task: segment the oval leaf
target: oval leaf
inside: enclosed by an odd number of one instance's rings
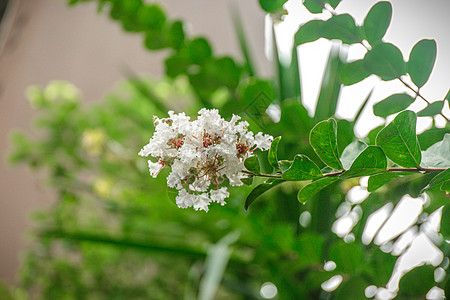
[[[366,54],[364,59],[366,68],[369,72],[378,76],[383,80],[387,81],[392,80],[398,78],[402,75],[406,74],[406,64],[403,59],[401,51],[395,46],[391,44],[387,43],[383,43],[376,46],[370,51]]]
[[[303,3],[306,8],[312,13],[322,13],[323,10],[326,3],[327,4],[328,3],[332,8],[336,8],[337,6],[341,1],[342,0],[304,0]]]
[[[244,208],[246,210],[248,210],[248,208],[257,198],[270,189],[274,187],[283,182],[283,180],[275,180],[269,183],[263,183],[255,187],[250,193],[247,197],[245,201]]]
[[[402,167],[419,167],[421,160],[421,153],[420,148],[416,134],[416,120],[417,118],[415,113],[411,111],[404,111],[396,116],[394,120],[379,132],[376,138],[376,144],[381,147],[388,158]]]
[[[414,102],[414,99],[410,96],[406,94],[396,94],[390,96],[374,105],[373,110],[375,115],[385,118],[388,116],[406,109],[410,105]]]
[[[392,13],[392,7],[391,3],[382,1],[375,4],[370,10],[365,18],[363,27],[366,37],[367,41],[373,46],[379,43],[384,36],[388,28],[391,21]]]
[[[279,166],[277,154],[278,145],[280,140],[281,140],[281,136],[279,136],[272,141],[271,146],[268,153],[268,160],[270,164],[273,168],[279,168]]]
[[[380,147],[376,146],[369,146],[357,157],[351,166],[349,170],[343,173],[340,177],[344,179],[349,178],[364,176],[372,175],[378,173],[386,171],[387,165],[387,160],[385,155]]]
[[[433,178],[430,182],[424,189],[424,190],[433,188],[437,186],[440,186],[444,184],[448,184],[450,181],[450,169],[446,169],[446,170],[440,173]]]
[[[292,164],[289,169],[282,174],[282,178],[286,180],[295,181],[307,180],[316,179],[322,177],[323,175],[318,166],[305,155],[296,155]]]
[[[260,174],[260,165],[259,160],[257,156],[250,156],[252,157],[248,157],[244,162],[244,165],[247,170],[255,174]]]
[[[325,177],[314,181],[311,183],[303,187],[299,192],[297,197],[299,202],[303,204],[304,204],[312,197],[321,190],[339,179],[338,177]]]
[[[437,48],[435,40],[425,40],[425,39],[416,43],[411,51],[409,58],[408,65],[408,72],[412,80],[417,87],[422,87],[428,80],[435,63],[437,52]]]
[[[362,39],[360,31],[356,25],[353,17],[348,14],[343,14],[341,15],[335,15],[331,18],[327,20],[323,26],[322,31],[322,35],[323,37],[331,40],[335,39],[340,40],[345,44],[349,44],[360,43]]]
[[[310,143],[316,153],[323,162],[329,166],[334,169],[339,170],[343,169],[342,165],[339,159],[338,149],[337,144],[337,125],[335,119],[330,119],[316,124],[310,133]]]
[[[300,45],[311,42],[315,41],[322,37],[322,33],[321,32],[325,22],[321,20],[312,20],[300,26],[295,36],[295,45]]]
[[[388,173],[377,174],[370,177],[368,181],[368,185],[367,189],[370,193],[374,191],[393,180],[402,176],[407,175],[411,175],[415,173],[409,172],[390,172]]]
[[[288,0],[259,0],[260,5],[263,10],[269,13],[274,13],[279,11],[282,10],[284,3]]]
[[[348,86],[359,82],[370,76],[370,74],[365,67],[365,65],[364,60],[357,60],[350,63],[346,63],[341,65],[339,69],[339,78],[342,83],[343,84]]]
[[[417,114],[419,117],[426,116],[434,116],[440,114],[443,108],[445,101],[437,101],[430,104],[424,109]]]

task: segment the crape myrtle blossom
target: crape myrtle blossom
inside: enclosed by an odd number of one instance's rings
[[[208,206],[212,201],[222,205],[226,204],[225,199],[229,197],[229,193],[225,184],[233,186],[239,186],[243,184],[241,179],[245,176],[242,172],[244,168],[244,160],[251,156],[255,149],[268,150],[273,139],[270,135],[248,131],[248,123],[240,120],[239,116],[233,115],[230,121],[223,120],[217,109],[202,109],[198,112],[198,118],[192,121],[183,113],[176,114],[170,110],[168,118],[154,118],[155,131],[149,142],[138,154],[144,157],[150,156],[155,159],[148,161],[149,170],[152,177],[156,177],[164,167],[171,167],[171,171],[167,178],[167,185],[178,190],[176,202],[180,208],[192,207],[196,210],[208,211]]]

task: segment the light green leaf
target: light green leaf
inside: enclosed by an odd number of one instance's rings
[[[263,9],[264,10],[269,13],[274,13],[279,11],[282,10],[284,3],[288,0],[259,0],[260,5]]]
[[[304,0],[303,3],[306,8],[312,13],[322,13],[323,9],[324,9],[324,5],[328,3],[332,8],[336,8],[338,4],[339,4],[341,0]]]
[[[373,46],[376,46],[381,40],[384,36],[388,28],[391,21],[392,13],[392,7],[391,3],[382,1],[375,4],[370,10],[365,18],[363,27],[367,41]]]
[[[410,111],[404,111],[397,115],[395,119],[378,133],[376,140],[377,145],[381,147],[388,158],[402,167],[420,167],[421,155],[420,148],[416,134],[416,120],[417,118],[414,112]]]
[[[422,87],[428,80],[435,63],[437,52],[437,48],[435,40],[428,40],[424,39],[416,43],[411,51],[409,58],[408,65],[408,72],[412,80],[417,87]]]
[[[302,25],[301,25],[295,35],[295,44],[296,46],[315,41],[322,37],[322,29],[325,23],[325,21],[321,20],[312,20]]]
[[[343,169],[342,165],[339,159],[339,154],[337,146],[337,127],[335,119],[330,119],[316,124],[310,133],[310,143],[314,150],[322,161],[329,166],[334,169],[339,170]]]
[[[368,188],[366,189],[370,192],[372,192],[376,190],[391,181],[402,176],[411,175],[415,173],[409,172],[388,172],[390,173],[386,173],[378,174],[370,176],[368,183]]]
[[[268,153],[268,160],[270,164],[273,168],[279,168],[278,158],[277,156],[278,144],[281,139],[281,136],[279,136],[272,141],[271,146]]]
[[[282,177],[284,180],[297,181],[316,179],[322,177],[322,173],[317,165],[305,155],[298,154],[296,155],[292,164],[289,169],[282,173]]]
[[[386,43],[382,43],[372,48],[372,50],[367,52],[364,58],[366,68],[369,72],[378,76],[383,80],[387,81],[392,80],[398,78],[402,75],[406,74],[407,69],[406,64],[403,59],[403,56],[401,52],[397,47],[392,44]]]
[[[318,192],[339,179],[338,177],[325,177],[314,181],[307,185],[302,188],[299,192],[297,197],[299,202],[303,204],[304,204],[312,197]]]
[[[450,134],[446,134],[443,140],[431,146],[425,151],[422,152],[422,161],[421,166],[429,168],[450,168]]]
[[[426,149],[432,145],[442,140],[445,135],[446,134],[450,133],[450,127],[448,123],[445,128],[437,128],[433,126],[432,128],[418,135],[418,139],[422,150]]]
[[[342,153],[340,160],[342,163],[344,169],[349,169],[355,159],[363,150],[367,148],[367,144],[359,140],[355,140],[346,147]]]
[[[244,162],[244,166],[245,166],[247,170],[255,174],[260,174],[260,164],[259,160],[257,156],[249,156]]]
[[[410,105],[414,102],[414,99],[410,96],[406,94],[396,94],[390,96],[374,105],[373,110],[375,115],[386,118],[388,116],[399,112],[406,109]]]
[[[419,117],[428,116],[434,116],[440,114],[442,110],[445,103],[445,101],[436,101],[430,104],[417,114]]]
[[[274,180],[274,181],[263,183],[255,187],[250,193],[247,197],[244,205],[244,209],[248,211],[249,206],[260,196],[267,191],[274,187],[283,182],[283,180]]]
[[[341,65],[339,69],[339,77],[342,84],[349,86],[359,82],[371,75],[367,70],[365,66],[364,60],[357,60],[350,63],[346,63]]]
[[[366,176],[386,171],[387,165],[387,160],[385,155],[380,147],[376,146],[369,146],[357,157],[351,166],[349,170],[343,173],[340,177],[343,179],[355,177]]]

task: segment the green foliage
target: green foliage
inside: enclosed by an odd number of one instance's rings
[[[421,40],[415,44],[411,51],[409,58],[408,65],[408,74],[410,75],[411,79],[418,88],[422,87],[428,80],[435,63],[437,52],[437,46],[435,40]]]
[[[392,5],[388,2],[383,1],[375,4],[370,10],[365,18],[363,27],[366,38],[370,45],[375,46],[380,43],[386,32],[389,26],[391,20],[392,14]]]
[[[292,181],[299,180],[299,181],[315,179],[322,177],[322,173],[317,165],[311,160],[307,156],[301,155],[296,155],[294,160],[290,167],[282,174],[282,178],[286,180],[290,180]]]
[[[380,43],[369,51],[367,53],[364,58],[366,68],[369,72],[378,76],[383,80],[387,81],[399,78],[402,75],[406,74],[407,70],[407,66],[403,59],[402,53],[395,45],[387,43]]]
[[[339,159],[339,155],[337,147],[337,125],[335,119],[329,119],[329,120],[320,122],[311,130],[310,135],[310,141],[311,145],[321,160],[326,164],[332,168],[339,170],[343,168],[341,163]]]
[[[341,175],[341,178],[349,178],[356,177],[367,176],[386,171],[387,167],[387,161],[386,157],[380,147],[376,146],[369,146],[361,152],[351,165],[350,169],[345,172]]]
[[[410,96],[406,94],[396,94],[390,96],[374,105],[373,110],[375,115],[386,118],[388,116],[397,113],[406,109],[410,105],[414,102],[414,99]]]
[[[251,156],[245,160],[244,164],[247,170],[255,174],[260,174],[260,165],[259,161],[258,156]]]

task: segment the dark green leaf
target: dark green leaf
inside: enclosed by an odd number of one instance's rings
[[[406,296],[410,299],[414,298],[417,299],[424,299],[428,291],[435,285],[434,276],[434,267],[429,265],[424,266],[415,268],[404,275],[401,279],[399,285],[399,296]]]
[[[361,248],[359,244],[355,243],[346,243],[341,240],[337,240],[331,247],[329,251],[328,260],[334,261],[337,266],[337,270],[349,275],[354,274],[360,271],[364,266],[363,257],[363,253]]]
[[[414,102],[414,99],[410,96],[406,94],[396,94],[390,96],[374,105],[373,110],[375,115],[386,118],[388,116],[392,114],[397,113],[405,109]]]
[[[359,276],[353,276],[348,281],[344,281],[338,288],[333,299],[336,300],[345,300],[349,299],[356,300],[366,300],[365,293],[366,288],[369,284],[363,277]]]
[[[416,43],[411,51],[409,58],[408,65],[408,72],[412,80],[417,87],[422,87],[428,80],[434,65],[437,53],[437,48],[435,40],[425,40],[425,39]]]
[[[396,116],[394,120],[378,133],[376,140],[377,145],[381,147],[388,158],[402,167],[419,167],[421,160],[421,153],[420,148],[416,134],[416,120],[417,118],[414,112],[410,111],[404,111]]]
[[[375,4],[370,10],[365,18],[363,27],[367,41],[373,46],[377,45],[381,40],[384,36],[388,28],[391,21],[392,13],[392,7],[391,3],[382,1]]]
[[[342,64],[340,68],[339,69],[339,76],[341,83],[348,86],[359,82],[370,76],[370,74],[367,70],[365,66],[364,60],[356,60],[356,61],[349,63]]]
[[[295,36],[295,45],[300,45],[311,42],[315,41],[322,37],[322,29],[325,23],[325,21],[321,20],[312,20],[300,26]]]
[[[250,177],[244,178],[241,179],[241,180],[245,185],[249,185],[249,186],[253,184],[253,178],[255,177],[251,176]]]
[[[386,173],[378,174],[370,176],[368,183],[368,188],[366,189],[370,192],[372,192],[376,190],[391,181],[402,176],[407,175],[411,175],[415,173],[407,172],[388,172],[390,173]]]
[[[437,186],[440,186],[444,184],[448,184],[448,183],[450,180],[450,169],[446,169],[446,170],[442,172],[435,176],[425,188],[425,189],[429,189],[433,188]]]
[[[449,240],[450,238],[450,205],[448,204],[443,207],[441,220],[440,227],[440,234],[441,232],[444,236],[445,240]]]
[[[314,181],[311,183],[303,187],[299,192],[297,197],[299,202],[303,204],[304,204],[312,197],[318,192],[339,179],[338,177],[325,177]]]
[[[430,168],[450,168],[450,134],[446,134],[443,140],[431,146],[425,151],[422,152],[422,166]]]
[[[326,68],[323,77],[320,92],[318,99],[314,116],[314,122],[316,123],[327,119],[334,116],[336,112],[336,109],[341,87],[341,84],[339,80],[339,74],[338,70],[341,63],[341,57],[340,59],[341,50],[340,52],[341,46],[339,45],[333,45],[330,52]]]
[[[379,249],[375,249],[374,253],[370,254],[370,260],[371,258],[370,264],[366,270],[371,276],[371,282],[378,286],[385,286],[388,282],[394,270],[395,264],[397,260],[397,257],[392,255],[389,253],[384,253]]]
[[[337,122],[338,131],[337,138],[338,149],[339,151],[339,155],[342,155],[342,150],[343,150],[353,141],[354,137],[354,133],[353,126],[354,128],[354,123],[343,119],[338,119]]]
[[[341,176],[343,179],[355,177],[366,176],[386,171],[387,165],[387,160],[381,148],[377,146],[369,146],[357,157],[353,163],[348,171],[344,172]]]
[[[370,51],[366,53],[364,60],[366,68],[369,72],[373,74],[378,75],[381,79],[386,81],[391,80],[398,78],[402,75],[406,74],[406,64],[403,59],[401,51],[395,46],[391,44],[387,43],[383,43],[376,46]]]
[[[342,165],[339,159],[339,155],[337,147],[337,143],[336,134],[337,136],[336,122],[333,118],[316,124],[310,133],[310,143],[314,150],[322,161],[329,166],[334,169],[339,170],[343,169]]]
[[[279,11],[282,10],[284,3],[288,0],[259,0],[260,5],[263,9],[264,10],[269,13],[274,13]]]
[[[259,160],[257,156],[250,156],[244,161],[244,165],[248,171],[249,171],[255,174],[260,174],[260,165]]]
[[[442,110],[445,103],[445,101],[437,101],[430,104],[421,111],[416,114],[420,117],[427,116],[434,116],[440,114]]]
[[[356,140],[349,144],[344,150],[341,155],[340,160],[342,163],[344,169],[349,169],[356,157],[358,157],[361,152],[365,149],[367,148],[367,144],[359,140]]]
[[[348,14],[343,14],[339,15],[335,15],[331,18],[326,21],[322,28],[322,35],[323,37],[331,40],[335,39],[340,40],[345,44],[349,44],[360,43],[362,40],[359,30],[355,23],[353,17]]]
[[[419,142],[422,150],[426,149],[432,145],[442,140],[445,134],[450,133],[450,127],[447,123],[447,126],[443,128],[439,128],[433,127],[430,129],[420,134],[418,137]]]
[[[276,180],[269,183],[263,183],[255,187],[250,193],[247,197],[245,201],[244,208],[246,210],[248,210],[249,206],[260,196],[267,191],[272,188],[283,182],[283,180]]]
[[[270,164],[273,168],[279,168],[278,158],[277,156],[278,144],[281,139],[281,136],[279,136],[272,141],[271,146],[268,153],[268,160]]]
[[[315,179],[322,177],[322,173],[315,163],[306,156],[298,154],[296,155],[292,164],[289,169],[282,173],[282,179],[293,181],[299,181]]]

